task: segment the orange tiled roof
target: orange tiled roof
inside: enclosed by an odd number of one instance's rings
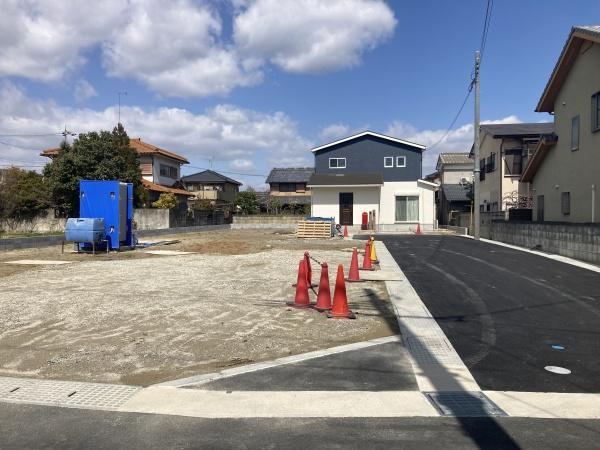
[[[189,161],[185,157],[145,142],[138,138],[132,138],[130,141],[130,147],[134,149],[139,155],[147,155],[158,154],[178,161],[183,164],[189,164]],[[43,150],[40,154],[41,156],[50,157],[50,158],[56,156],[59,152],[61,148],[50,148]]]
[[[168,187],[154,183],[144,179],[142,179],[142,183],[145,188],[152,191],[164,193],[172,193],[178,195],[183,195],[191,197],[195,194],[182,189]]]

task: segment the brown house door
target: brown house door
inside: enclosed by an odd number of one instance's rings
[[[339,210],[340,222],[341,225],[353,225],[353,193],[339,193],[339,204],[340,212]]]

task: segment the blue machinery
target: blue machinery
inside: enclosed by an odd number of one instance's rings
[[[80,180],[80,219],[69,219],[65,228],[65,240],[78,243],[78,249],[82,248],[95,250],[99,244],[105,243],[106,249],[119,250],[121,246],[130,247],[134,245],[133,230],[133,184],[114,181]]]

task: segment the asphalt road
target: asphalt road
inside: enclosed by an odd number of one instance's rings
[[[360,449],[420,448],[425,449],[473,448],[500,449],[533,448],[537,449],[596,448],[600,431],[600,421],[578,420],[499,418],[495,420],[487,418],[396,418],[362,419],[330,418],[298,419],[203,419],[173,416],[109,412],[25,405],[0,404],[0,449],[138,449],[149,450],[205,448],[216,449],[305,449],[309,448]]]
[[[418,390],[416,381],[406,348],[401,342],[392,342],[356,350],[333,354],[292,364],[284,365],[216,380],[205,384],[190,386],[192,388],[214,390],[257,391],[381,391]]]
[[[600,274],[533,254],[455,236],[388,236],[379,237],[385,244],[482,388],[486,390],[503,390],[557,392],[600,392]],[[560,375],[546,371],[544,366],[558,366],[572,370],[570,375]],[[565,349],[555,349],[552,345],[559,345]]]

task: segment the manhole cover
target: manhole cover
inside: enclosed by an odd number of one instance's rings
[[[569,369],[557,366],[545,366],[545,370],[546,370],[552,373],[564,375],[570,374],[572,372]]]
[[[432,404],[438,411],[443,416],[475,417],[494,416],[504,416],[508,415],[486,396],[481,392],[460,391],[456,392],[426,392],[424,393]]]

